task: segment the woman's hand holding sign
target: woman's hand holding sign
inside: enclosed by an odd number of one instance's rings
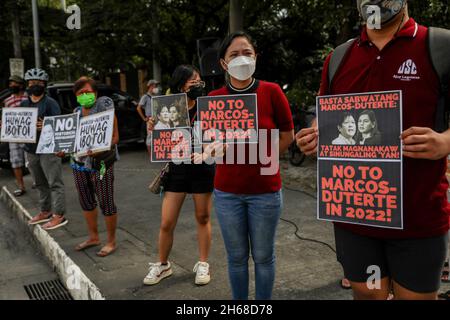
[[[207,162],[207,163],[211,162],[214,163],[209,159],[219,158],[223,157],[225,155],[226,151],[228,148],[228,144],[224,143],[220,141],[214,141],[213,143],[206,145],[206,146],[203,153],[193,153],[191,158],[194,164],[199,164],[203,162]]]
[[[152,132],[150,131],[153,131],[155,124],[156,121],[155,118],[151,117],[148,117],[147,120],[147,132],[150,133]]]
[[[450,130],[440,134],[429,128],[423,127],[411,127],[402,133],[401,138],[403,142],[403,152],[404,156],[417,159],[437,160],[446,157],[450,152]]]
[[[204,162],[205,158],[205,153],[193,153],[191,156],[192,163],[196,164],[200,164]]]
[[[229,145],[220,141],[214,141],[214,142],[206,146],[204,153],[206,156],[206,158],[219,158],[224,156]]]
[[[297,145],[303,153],[304,153],[309,156],[309,155],[313,155],[317,153],[318,137],[319,136],[317,124],[316,120],[314,120],[311,127],[300,130],[296,135],[296,139]]]

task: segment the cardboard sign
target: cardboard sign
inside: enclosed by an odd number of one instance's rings
[[[36,152],[38,154],[51,154],[60,152],[69,153],[74,153],[76,149],[76,142],[79,119],[79,113],[74,113],[72,114],[49,117],[45,117],[43,121],[43,125],[39,141]]]
[[[111,149],[114,121],[114,109],[80,118],[77,136],[77,156],[85,156],[90,149],[93,153],[106,151]]]
[[[256,94],[246,94],[242,95],[217,96],[207,97],[201,97],[197,99],[198,117],[201,128],[201,141],[205,144],[210,143],[216,140],[225,141],[228,143],[258,143],[258,137],[257,104],[257,98]]]
[[[0,138],[2,142],[29,143],[36,143],[37,135],[37,126],[36,128],[38,113],[38,108],[24,108],[21,107],[17,108],[2,108],[2,121],[1,134]]]
[[[181,162],[190,160],[191,156],[191,128],[180,128],[178,129],[174,129],[154,130],[152,134],[152,147],[151,162]]]
[[[317,211],[318,219],[332,221],[395,229],[403,229],[402,184],[402,151],[400,135],[402,131],[402,91],[387,91],[368,93],[317,97],[317,118],[319,129],[318,158],[318,204]]]

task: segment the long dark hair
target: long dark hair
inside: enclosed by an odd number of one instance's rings
[[[376,116],[373,110],[364,110],[358,117],[357,126],[358,126],[359,118],[364,115],[367,115],[372,123],[374,123],[374,128],[373,128],[371,133],[371,137],[373,137],[380,134],[378,127]],[[358,142],[362,140],[362,135],[359,131],[359,128],[358,128],[357,139],[356,141]]]
[[[178,126],[184,126],[189,125],[189,122],[187,118],[186,117],[187,115],[186,110],[186,106],[183,102],[183,98],[179,99],[181,100],[176,100],[173,104],[169,105],[169,112],[172,107],[175,107],[177,111],[179,117],[178,121],[180,125]]]
[[[195,67],[191,65],[179,65],[175,69],[169,82],[170,93],[172,94],[181,93],[181,89],[192,76],[196,73],[200,74],[199,70]]]

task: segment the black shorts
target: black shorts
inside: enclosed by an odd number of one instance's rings
[[[397,283],[408,290],[418,293],[431,293],[439,290],[441,274],[448,250],[448,234],[431,238],[409,239],[380,239],[358,235],[340,227],[334,226],[337,255],[337,259],[343,266],[345,277],[353,282],[365,283],[374,271],[368,272],[368,266],[380,266],[381,278],[389,277]]]
[[[189,193],[194,194],[209,193],[213,192],[214,188],[215,165],[201,164],[181,164],[177,165],[173,163],[170,163],[167,179],[164,183],[164,191],[169,192]]]

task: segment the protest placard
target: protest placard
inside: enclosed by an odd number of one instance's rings
[[[379,227],[398,229],[403,229],[402,184],[402,152],[400,135],[402,131],[402,91],[397,91],[378,92],[317,97],[317,118],[319,130],[318,155],[318,204],[317,211],[318,219]]]
[[[90,149],[93,153],[110,150],[112,141],[114,121],[114,109],[83,117],[79,121],[79,126],[77,136],[77,156],[85,156]]]
[[[2,142],[29,143],[36,143],[37,135],[37,126],[36,128],[38,113],[38,108],[2,108],[2,121],[1,134],[0,138]]]
[[[39,141],[36,152],[38,154],[49,154],[61,152],[68,153],[74,153],[76,150],[76,142],[79,118],[79,113],[74,113],[72,114],[49,117],[45,117],[43,121],[43,125]]]
[[[236,143],[258,143],[258,137],[257,104],[257,98],[256,94],[245,94],[241,95],[216,96],[206,97],[197,98],[198,118],[201,128],[201,140],[204,144],[212,142],[216,140],[222,141],[226,141],[231,144]]]
[[[175,128],[169,129],[154,130],[152,134],[152,147],[151,162],[181,162],[190,160],[191,156],[191,128]]]
[[[162,96],[152,97],[152,114],[157,119],[153,130],[158,130],[174,128],[180,128],[189,127],[190,123],[187,100],[187,96],[185,93],[177,94]]]

